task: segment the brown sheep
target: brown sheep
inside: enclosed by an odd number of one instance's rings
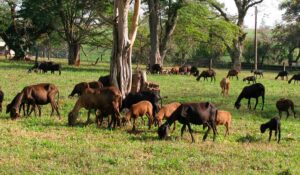
[[[293,101],[289,99],[282,98],[280,99],[276,102],[276,106],[279,112],[280,118],[281,120],[282,112],[283,111],[287,112],[287,116],[286,120],[289,116],[289,109],[290,107],[294,115],[294,118],[296,118],[295,115],[294,105]]]
[[[224,77],[220,82],[220,86],[222,90],[221,93],[223,96],[227,95],[227,97],[229,92],[230,86],[230,80],[229,79]]]
[[[173,74],[179,74],[179,71],[180,67],[178,66],[176,66],[170,69],[172,70],[170,72]]]
[[[132,131],[135,131],[136,129],[135,122],[138,117],[141,117],[145,115],[147,116],[149,120],[148,121],[149,129],[151,129],[151,125],[153,121],[153,115],[152,110],[153,112],[153,107],[151,103],[148,101],[144,100],[132,105],[129,112],[126,113],[125,121],[128,122],[129,122],[132,117],[133,119],[133,126]]]
[[[229,135],[229,129],[231,125],[232,117],[230,112],[221,110],[218,110],[216,122],[216,125],[224,125],[226,128],[225,136],[228,135]]]
[[[117,120],[120,119],[120,114],[119,110],[122,104],[122,97],[121,93],[116,87],[112,86],[109,87],[106,87],[99,90],[99,93],[93,94],[89,93],[85,93],[80,96],[72,110],[69,114],[68,117],[68,122],[70,126],[76,125],[75,124],[79,110],[82,108],[89,110],[95,109],[100,111],[100,115],[97,115],[96,122],[97,120],[97,125],[100,126],[103,120],[103,117],[110,115],[112,116],[112,119],[109,125],[110,128],[112,124],[113,121],[114,127],[115,127]],[[89,115],[88,118],[89,120]]]
[[[99,89],[103,87],[103,84],[101,82],[97,81],[93,81],[91,82],[82,82],[75,85],[70,95],[69,96],[69,97],[73,97],[76,94],[78,94],[78,96],[81,96],[83,92],[84,92],[86,88]]]
[[[162,120],[165,119],[169,118],[174,111],[182,104],[178,102],[174,102],[163,106],[156,115],[156,117],[155,117],[157,121],[159,126],[162,124]],[[176,123],[174,122],[173,130],[177,129],[176,128]]]
[[[226,129],[224,137],[225,136],[229,135],[229,129],[231,126],[232,117],[230,112],[221,110],[218,110],[217,115],[216,121],[216,125],[224,125]],[[203,125],[203,129],[205,129],[207,126],[208,125]]]

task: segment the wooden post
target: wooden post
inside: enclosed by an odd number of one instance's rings
[[[212,58],[210,59],[209,70],[213,69],[212,68]]]
[[[255,6],[255,31],[254,35],[255,33],[254,40],[254,45],[255,59],[255,70],[257,70],[258,59],[257,54],[257,6]]]
[[[284,61],[283,63],[283,71],[285,71],[286,70],[285,63]]]

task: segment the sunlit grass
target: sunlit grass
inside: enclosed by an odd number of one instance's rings
[[[94,124],[84,127],[67,127],[67,115],[74,105],[76,98],[71,99],[67,98],[75,84],[84,81],[98,80],[99,76],[108,74],[109,64],[99,64],[95,66],[85,62],[80,68],[67,67],[64,63],[62,75],[26,73],[31,64],[5,61],[0,61],[0,67],[1,81],[0,85],[5,94],[4,107],[11,101],[13,97],[27,85],[45,82],[50,82],[56,84],[60,91],[60,111],[64,119],[60,120],[56,117],[50,117],[50,105],[42,106],[42,118],[33,116],[15,121],[11,121],[5,112],[0,113],[0,173],[5,174],[136,174],[272,174],[283,173],[300,174],[299,164],[300,160],[300,126],[299,119],[291,118],[282,120],[282,140],[279,145],[273,139],[271,143],[267,142],[268,134],[259,134],[259,125],[278,115],[275,105],[277,99],[284,97],[292,99],[296,105],[297,118],[299,117],[300,105],[299,96],[300,84],[288,84],[287,81],[275,80],[275,72],[265,72],[265,78],[257,80],[266,86],[266,102],[264,112],[260,111],[261,105],[260,98],[257,111],[249,111],[246,107],[247,101],[243,99],[241,109],[237,110],[232,107],[238,95],[246,83],[241,81],[243,77],[250,75],[250,71],[243,71],[240,76],[240,80],[232,79],[229,97],[222,97],[219,85],[221,78],[226,75],[227,70],[217,70],[217,79],[215,83],[201,81],[197,82],[194,77],[185,75],[148,75],[148,80],[160,84],[162,97],[168,96],[163,100],[164,104],[175,101],[188,102],[211,101],[220,109],[231,111],[233,118],[233,125],[231,129],[231,133],[228,137],[224,137],[224,127],[220,126],[216,142],[212,142],[211,134],[206,142],[202,142],[203,132],[201,126],[192,126],[195,132],[196,143],[192,144],[190,136],[187,131],[181,140],[180,135],[180,123],[168,140],[162,141],[158,139],[155,127],[149,131],[146,126],[138,125],[139,134],[130,134],[131,126],[114,130],[109,130],[104,127],[98,129]],[[83,123],[86,119],[86,112],[82,110],[80,119]]]

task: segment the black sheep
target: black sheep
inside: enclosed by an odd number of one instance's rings
[[[258,97],[262,96],[262,111],[264,107],[265,92],[265,88],[261,83],[257,83],[252,85],[244,87],[238,98],[235,103],[235,106],[238,110],[241,106],[240,101],[244,98],[248,99],[248,109],[251,109],[250,99],[253,98],[257,99],[256,100],[256,103],[254,109],[255,111],[258,101]]]
[[[226,78],[228,78],[236,76],[236,77],[238,81],[238,74],[239,72],[237,70],[233,69],[231,70],[229,70]]]
[[[162,66],[159,64],[156,64],[152,65],[150,72],[153,74],[161,74],[162,72]]]
[[[248,83],[249,85],[251,81],[254,83],[256,83],[256,77],[254,76],[249,76],[247,77],[246,77],[242,80],[245,81],[243,82],[248,81]]]
[[[204,80],[207,80],[207,77],[211,77],[211,81],[212,83],[212,80],[216,81],[215,75],[216,77],[216,72],[214,70],[210,69],[211,70],[206,70],[202,71],[200,75],[198,76],[196,80],[199,81],[203,76]]]
[[[300,82],[300,74],[296,74],[292,76],[292,78],[288,81],[289,85],[293,79],[294,81],[294,85],[296,81],[298,83],[299,80]]]
[[[111,86],[110,79],[110,75],[105,75],[107,76],[100,76],[99,80],[98,81],[102,83],[104,87],[106,87]]]
[[[254,73],[254,75],[256,78],[259,74],[260,78],[263,77],[263,70],[251,70],[251,73]]]
[[[276,81],[278,78],[278,76],[279,78],[280,76],[283,81],[285,76],[287,81],[288,79],[288,71],[280,71],[276,77],[275,78]]]
[[[158,130],[158,134],[160,139],[163,139],[167,137],[169,133],[170,127],[177,119],[181,124],[183,124],[181,131],[181,137],[182,137],[187,125],[192,139],[192,142],[196,142],[192,134],[192,131],[191,124],[202,125],[207,125],[208,129],[205,134],[203,138],[203,141],[205,141],[210,130],[213,129],[213,140],[215,140],[217,132],[216,123],[217,112],[217,108],[212,104],[208,102],[204,102],[206,103],[188,103],[180,105],[172,114],[163,125],[160,126]]]
[[[279,118],[277,117],[272,118],[269,122],[268,120],[268,122],[261,125],[260,128],[261,133],[264,133],[268,128],[269,130],[269,143],[270,141],[272,136],[272,132],[274,129],[275,133],[275,136],[278,143],[280,142],[281,134],[281,123]],[[277,139],[277,135],[278,133],[278,137]]]
[[[150,102],[152,104],[153,108],[153,115],[154,115],[158,112],[159,108],[159,100],[161,100],[161,97],[157,94],[155,92],[147,91],[141,91],[143,92],[133,93],[129,93],[122,102],[122,105],[121,110],[125,108],[130,109],[130,108],[132,105],[144,100],[146,100]]]

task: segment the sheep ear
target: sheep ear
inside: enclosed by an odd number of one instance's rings
[[[181,112],[181,116],[186,117],[188,115],[188,111],[189,107],[187,106],[182,106]]]

